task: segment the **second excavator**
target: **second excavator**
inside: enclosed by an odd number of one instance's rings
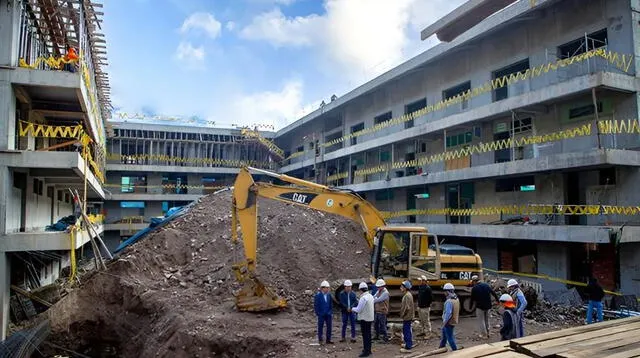
[[[235,298],[238,310],[258,312],[285,308],[287,303],[256,277],[258,224],[257,197],[282,201],[311,209],[342,216],[357,222],[363,227],[363,236],[371,249],[371,277],[351,279],[356,286],[361,282],[381,277],[385,280],[391,296],[391,312],[399,310],[401,296],[399,288],[402,281],[408,279],[416,283],[421,276],[426,276],[436,299],[434,310],[438,310],[445,298],[441,288],[447,281],[455,285],[463,313],[472,313],[475,308],[470,298],[469,280],[473,274],[482,278],[482,259],[470,249],[441,246],[437,236],[429,233],[425,226],[397,226],[387,225],[380,212],[370,203],[354,192],[326,186],[289,176],[251,167],[242,167],[233,186],[232,213],[232,240],[238,242],[238,223],[241,229],[245,260],[233,267],[237,279],[245,285]],[[271,183],[254,181],[251,171],[277,179],[291,185],[276,185]],[[336,291],[336,296],[342,289],[341,285]]]

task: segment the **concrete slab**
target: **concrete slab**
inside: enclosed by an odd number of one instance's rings
[[[636,226],[624,226],[622,229],[620,243],[627,243],[640,242],[640,227]]]
[[[40,86],[66,88],[79,89],[81,84],[81,78],[79,73],[73,73],[66,71],[59,71],[45,70],[29,69],[17,67],[12,70],[0,72],[8,75],[12,83],[17,84],[31,86]]]
[[[0,236],[0,252],[44,251],[56,250],[59,251],[67,251],[71,249],[70,234],[66,232],[55,232],[39,231],[35,232],[14,233],[2,236]],[[75,249],[79,248],[90,241],[90,235],[85,229],[77,235]],[[99,235],[104,231],[101,225],[95,227]]]
[[[125,194],[115,194],[109,195],[107,199],[115,201],[194,201],[198,199],[204,195],[200,194],[142,194],[129,193]]]
[[[0,153],[0,160],[9,167],[18,168],[64,170],[68,170],[70,174],[84,180],[85,174],[85,164],[80,154],[76,152],[52,152],[44,151],[40,152],[30,151],[6,151]],[[86,177],[87,175],[88,185],[94,192],[98,196],[103,199],[105,194],[100,183],[87,166]],[[43,175],[46,179],[46,170]]]
[[[149,223],[134,223],[130,224],[126,223],[120,223],[116,224],[105,224],[104,226],[104,230],[105,232],[110,231],[131,231],[136,232],[145,228],[149,226]]]
[[[123,121],[125,119],[118,120],[117,112],[111,121],[107,122],[113,129],[125,129],[138,130],[159,131],[170,132],[189,133],[223,135],[240,135],[240,130],[236,128],[224,128],[200,127],[196,124],[188,126],[184,125],[179,125],[180,122],[174,121],[175,124],[140,123]],[[275,132],[265,131],[258,131],[264,138],[272,138],[275,136]]]
[[[201,167],[160,165],[149,165],[127,164],[107,164],[107,171],[110,172],[124,171],[141,172],[174,172],[185,173],[208,174],[236,174],[239,172],[239,168],[220,167]]]
[[[609,243],[610,232],[616,229],[612,227],[590,226],[568,226],[564,225],[560,226],[534,225],[485,225],[463,224],[437,224],[421,223],[421,225],[425,225],[431,233],[438,235],[457,236],[461,237],[480,238],[514,239],[544,241],[563,242],[598,243]]]
[[[343,186],[341,188],[362,192],[392,188],[404,187],[481,179],[496,177],[503,177],[570,169],[596,167],[608,165],[635,166],[640,166],[640,152],[614,149],[594,149],[590,151],[571,153],[565,153],[530,159],[509,162],[484,165],[462,169],[428,173],[426,176],[419,175],[374,181],[358,184]]]
[[[636,92],[640,90],[640,79],[633,76],[607,72],[600,72],[592,74],[581,76],[534,91],[511,97],[501,101],[491,103],[477,108],[473,110],[460,113],[418,126],[392,133],[383,137],[346,147],[324,155],[322,161],[327,161],[369,150],[376,147],[380,147],[401,141],[442,131],[445,129],[508,114],[513,110],[540,104],[586,93],[593,88],[604,87],[625,92]],[[284,173],[289,172],[313,165],[314,159],[310,159],[295,163],[282,167],[280,171]]]

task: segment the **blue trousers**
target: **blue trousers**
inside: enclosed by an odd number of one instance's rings
[[[441,339],[439,348],[443,348],[446,347],[447,341],[453,351],[457,350],[457,348],[455,340],[454,330],[454,326],[449,325],[445,325],[442,329],[442,337]]]
[[[322,342],[323,332],[323,327],[326,322],[326,340],[329,341],[331,340],[332,320],[332,316],[333,315],[329,314],[328,315],[318,316],[318,325],[317,329],[318,333],[318,340]]]
[[[595,307],[597,314],[597,322],[602,322],[603,320],[603,306],[601,301],[595,301],[589,300],[588,304],[587,313],[587,324],[591,324],[592,323],[593,315],[593,310]]]
[[[355,329],[356,314],[353,312],[342,312],[342,328],[341,335],[342,339],[345,339],[347,328],[347,324],[349,321],[351,328],[351,339],[355,339],[356,334]]]
[[[387,329],[387,318],[386,314],[379,313],[375,313],[375,322],[374,320],[375,335],[376,339],[380,337],[381,334],[383,340],[388,340]]]
[[[519,316],[519,337],[517,338],[523,337],[525,336],[524,325],[524,311],[517,313]]]
[[[412,336],[412,321],[403,321],[403,336],[405,345],[405,349],[410,349],[413,347]]]

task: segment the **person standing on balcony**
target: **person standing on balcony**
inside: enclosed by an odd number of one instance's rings
[[[64,65],[64,70],[70,72],[75,73],[76,71],[76,67],[79,59],[78,55],[76,51],[73,47],[69,46],[68,45],[67,50],[67,51],[64,57],[63,58],[65,62]]]

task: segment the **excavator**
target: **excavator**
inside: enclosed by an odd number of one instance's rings
[[[238,243],[238,223],[241,229],[245,260],[232,266],[236,279],[244,285],[236,297],[236,306],[239,311],[261,312],[287,308],[287,302],[259,280],[256,274],[258,225],[257,197],[262,197],[345,217],[360,224],[363,230],[363,236],[371,250],[371,270],[369,278],[350,278],[356,288],[360,282],[373,282],[377,278],[385,279],[390,295],[390,313],[399,312],[401,300],[400,284],[408,279],[417,284],[421,276],[426,276],[434,294],[434,310],[441,310],[445,297],[442,287],[447,281],[453,284],[461,301],[461,314],[470,314],[476,310],[471,300],[469,284],[472,276],[477,275],[482,279],[483,274],[481,258],[470,249],[457,245],[441,245],[437,236],[428,232],[427,228],[420,226],[388,226],[379,210],[355,192],[327,186],[289,176],[251,167],[242,167],[237,175],[232,191],[232,242]],[[251,172],[277,179],[291,185],[277,185],[266,182],[255,182]],[[335,291],[336,298],[344,287],[340,286]]]

